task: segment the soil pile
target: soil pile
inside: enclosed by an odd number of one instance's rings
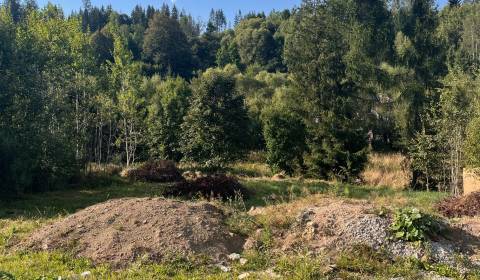
[[[123,267],[137,260],[158,262],[173,257],[187,257],[195,255],[204,255],[209,257],[214,261],[225,260],[230,253],[240,253],[244,241],[240,237],[230,233],[224,224],[224,216],[221,210],[208,203],[187,203],[157,198],[146,198],[144,199],[125,199],[113,200],[90,207],[53,224],[45,227],[33,234],[27,241],[20,245],[22,249],[45,250],[72,249],[77,256],[89,258],[95,263],[109,263],[115,267]]]
[[[463,250],[460,246],[442,237],[441,240],[428,240],[422,248],[413,243],[393,239],[390,231],[391,219],[388,215],[379,215],[375,213],[373,205],[365,202],[357,202],[328,200],[327,203],[308,208],[300,212],[293,225],[288,229],[275,235],[274,247],[282,251],[301,251],[306,250],[316,255],[329,254],[350,249],[356,245],[365,245],[376,250],[382,250],[392,257],[415,257],[420,258],[427,256],[434,261],[444,263],[450,263],[454,261],[453,256]],[[246,242],[245,249],[250,249],[258,244],[257,238],[262,234],[258,233]]]
[[[458,197],[454,197],[448,198],[438,204],[437,207],[438,211],[447,217],[461,217],[465,216],[472,217],[480,215],[480,192],[475,192],[466,196]]]
[[[181,182],[169,188],[165,193],[166,196],[181,196],[189,198],[201,197],[212,198],[231,199],[237,197],[248,198],[249,194],[248,190],[241,184],[240,184],[236,178],[224,175],[216,175],[212,176],[206,176],[187,181]]]

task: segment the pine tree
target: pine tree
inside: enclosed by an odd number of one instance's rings
[[[178,10],[175,4],[172,9],[171,16],[173,19],[178,20],[179,18]]]

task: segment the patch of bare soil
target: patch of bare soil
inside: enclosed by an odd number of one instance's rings
[[[330,199],[323,203],[302,210],[293,223],[288,229],[279,231],[275,233],[274,247],[281,251],[301,251],[305,250],[316,255],[329,254],[333,252],[345,251],[356,245],[365,245],[377,250],[383,250],[393,258],[398,257],[411,257],[422,258],[426,257],[436,262],[447,263],[453,263],[456,254],[471,254],[470,248],[461,242],[466,241],[470,242],[469,234],[460,230],[453,232],[447,237],[440,236],[434,240],[427,240],[421,247],[417,244],[393,239],[390,231],[391,217],[387,215],[379,215],[372,204],[365,202],[346,201]],[[250,249],[257,246],[259,233],[248,240],[245,245],[245,249]]]
[[[229,254],[240,252],[244,242],[240,237],[229,232],[224,223],[224,215],[221,210],[208,203],[188,203],[156,198],[145,198],[141,199],[123,199],[113,200],[87,208],[62,220],[47,226],[37,231],[19,247],[23,249],[44,250],[72,249],[77,256],[89,258],[95,263],[108,263],[116,267],[123,267],[136,260],[159,262],[167,258],[180,256],[185,257],[200,255],[208,256],[214,261],[226,259]]]
[[[453,226],[456,232],[464,233],[457,235],[461,238],[461,242],[467,246],[468,246],[472,254],[470,258],[477,264],[480,264],[480,217],[465,217],[454,221]]]

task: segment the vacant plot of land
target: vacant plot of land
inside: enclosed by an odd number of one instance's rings
[[[402,269],[401,262],[376,263],[367,265],[376,267],[364,271],[366,267],[357,267],[363,256],[351,261],[341,253],[336,260],[319,256],[306,258],[301,252],[285,254],[277,254],[271,245],[274,239],[272,228],[289,228],[293,226],[298,213],[306,208],[325,203],[331,199],[338,201],[369,200],[378,207],[385,206],[393,207],[414,206],[428,212],[434,211],[433,205],[444,198],[445,194],[403,191],[385,187],[370,187],[291,179],[275,182],[265,179],[247,179],[240,181],[252,194],[248,200],[235,200],[215,203],[227,211],[225,223],[216,213],[213,218],[204,216],[217,211],[200,208],[192,210],[195,204],[179,204],[189,206],[178,213],[167,207],[156,208],[152,206],[150,211],[136,211],[135,202],[147,204],[164,200],[159,198],[172,184],[134,183],[114,177],[105,180],[88,183],[71,190],[53,192],[39,196],[31,195],[17,201],[3,204],[0,210],[0,271],[8,272],[18,279],[35,279],[42,276],[56,279],[60,276],[68,278],[88,271],[95,279],[129,279],[148,278],[165,279],[178,278],[230,279],[243,275],[250,275],[251,279],[270,279],[279,276],[289,279],[317,279],[330,275],[340,275],[379,273],[386,275],[397,275],[421,275],[426,271],[420,266],[399,273]],[[235,260],[208,262],[199,256],[189,257],[178,255],[158,263],[152,262],[162,255],[153,253],[157,248],[141,243],[150,238],[160,238],[159,229],[164,222],[181,231],[190,227],[191,231],[184,235],[202,241],[215,240],[214,252],[192,250],[192,252],[211,256],[227,254],[236,251],[228,246],[231,235],[218,237],[218,232],[254,235],[260,229],[264,229],[260,239],[264,241],[264,246],[256,250],[242,252],[242,262]],[[174,246],[176,242],[186,249],[196,247],[173,233],[165,232],[164,244],[154,242],[159,246]],[[14,252],[21,242],[31,248],[43,249],[26,253]],[[116,269],[116,260],[131,262],[127,269]],[[369,251],[361,251],[371,263],[373,253],[379,260],[385,258]],[[114,244],[106,242],[116,235],[121,245],[116,251]],[[203,221],[214,221],[206,227],[200,221],[198,225],[194,222],[195,216]],[[122,199],[112,208],[108,208],[112,199]],[[248,210],[262,213],[254,218],[247,214]],[[123,197],[153,198],[128,201]],[[86,244],[94,249],[87,253]],[[81,210],[71,218],[64,218]],[[215,235],[210,231],[205,228],[214,229]],[[142,251],[139,247],[150,247]],[[230,230],[221,224],[228,224]],[[106,204],[95,205],[109,200]],[[337,268],[330,271],[332,265]],[[160,252],[165,247],[158,247]],[[113,249],[107,250],[110,245]]]

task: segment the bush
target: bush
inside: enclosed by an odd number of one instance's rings
[[[192,95],[190,107],[182,125],[182,132],[181,151],[184,156],[184,161],[195,163],[207,168],[223,167],[228,163],[240,158],[245,152],[249,137],[247,133],[248,129],[248,118],[244,100],[242,95],[237,92],[236,87],[235,76],[217,69],[209,69],[198,78],[192,81]]]
[[[432,236],[439,232],[441,230],[441,226],[439,222],[435,220],[432,216],[422,213],[416,208],[404,208],[396,211],[394,215],[393,221],[390,228],[393,234],[395,239],[407,241],[412,242],[425,240],[427,237]]]
[[[124,170],[121,175],[123,177],[139,181],[154,182],[160,183],[171,182],[176,182],[183,181],[184,179],[173,161],[160,160],[156,161],[150,161],[143,164],[136,168],[129,168]]]
[[[222,175],[216,175],[214,176],[209,176],[198,178],[194,180],[181,182],[177,184],[167,191],[164,195],[171,196],[182,196],[190,198],[198,196],[213,198],[230,199],[240,195],[243,198],[247,198],[249,194],[248,190],[233,177]]]
[[[78,170],[77,165],[72,153],[66,151],[69,147],[52,139],[44,142],[49,146],[42,146],[34,139],[29,139],[32,143],[25,143],[20,139],[12,134],[0,132],[0,199],[7,199],[27,193],[48,191],[60,186],[64,186],[68,183],[70,179],[76,175]],[[46,153],[41,149],[45,149]]]
[[[301,119],[289,113],[276,111],[266,113],[263,117],[264,127],[264,133],[267,149],[267,161],[274,172],[279,172],[284,171],[291,176],[296,170],[303,169],[303,155],[306,149],[306,144],[305,140],[306,134],[305,125]]]

